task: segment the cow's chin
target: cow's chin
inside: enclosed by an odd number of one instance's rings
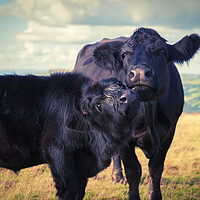
[[[146,85],[136,85],[131,88],[134,90],[139,94],[141,101],[153,101],[155,100],[157,95],[156,94],[154,88],[152,88]]]

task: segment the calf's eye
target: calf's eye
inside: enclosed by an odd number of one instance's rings
[[[98,112],[102,112],[102,108],[101,103],[97,103],[95,106],[95,108]]]
[[[126,53],[123,53],[122,55],[122,59],[124,59],[126,55]]]

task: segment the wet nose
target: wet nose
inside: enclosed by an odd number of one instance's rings
[[[154,75],[155,74],[153,69],[147,66],[143,65],[135,65],[137,66],[133,66],[130,71],[129,75],[130,79],[141,79],[139,80],[143,79],[143,80],[147,79],[151,79]]]
[[[126,90],[121,96],[119,99],[120,100],[120,104],[121,103],[127,104],[126,103],[134,101],[134,100],[138,98],[137,97],[136,93],[132,90]]]

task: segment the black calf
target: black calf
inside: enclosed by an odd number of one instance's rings
[[[59,199],[79,200],[83,198],[87,182],[87,178],[95,175],[109,165],[111,158],[115,152],[119,151],[121,147],[127,143],[131,136],[131,125],[139,107],[140,103],[136,92],[126,89],[120,82],[115,79],[111,79],[94,83],[89,79],[77,73],[69,73],[67,74],[57,74],[49,77],[25,76],[16,76],[12,75],[0,76],[0,166],[15,171],[28,167],[44,163],[48,163],[54,179]]]

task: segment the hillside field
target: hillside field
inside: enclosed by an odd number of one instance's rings
[[[185,101],[184,112],[191,113],[200,113],[200,76],[198,75],[183,75],[181,76],[182,80],[184,89],[185,97]]]
[[[161,186],[164,200],[196,200],[200,199],[200,124],[199,126],[200,118],[200,114],[183,114],[180,119],[177,127],[175,137],[167,156]],[[0,200],[52,200],[57,199],[55,196],[56,192],[54,187],[54,183],[47,165],[42,165],[22,170],[17,175],[11,171],[1,168],[0,169]],[[112,165],[102,172],[96,177],[89,179],[84,200],[128,200],[128,185],[118,183],[116,184],[111,181],[111,177]],[[143,167],[143,171],[140,188],[141,199],[146,200],[148,193],[148,177],[147,160],[141,150],[137,148],[137,154]]]

